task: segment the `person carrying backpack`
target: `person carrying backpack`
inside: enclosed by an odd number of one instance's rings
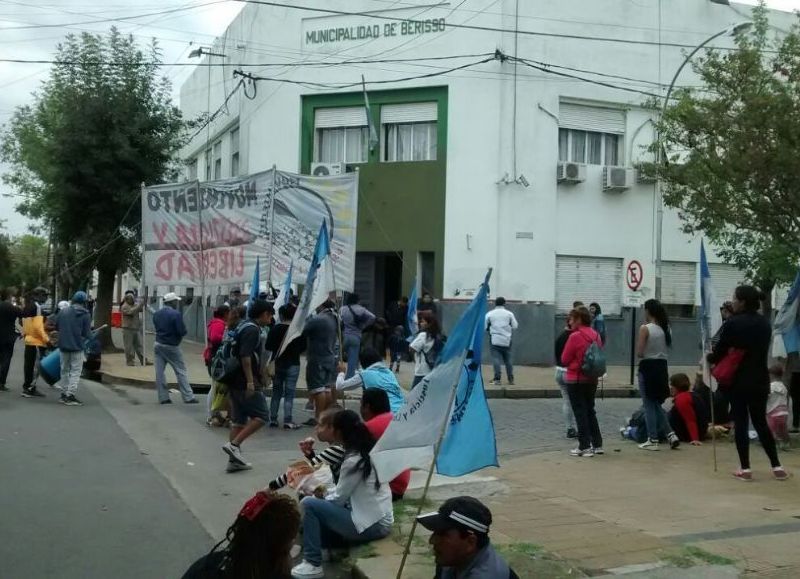
[[[568,323],[572,331],[568,338],[561,357],[561,366],[566,368],[565,382],[569,398],[575,417],[578,433],[578,447],[570,451],[570,456],[581,457],[590,457],[604,454],[602,446],[602,438],[595,410],[595,402],[598,380],[605,372],[605,359],[602,349],[602,342],[598,333],[591,328],[591,315],[586,307],[579,307],[569,312]]]

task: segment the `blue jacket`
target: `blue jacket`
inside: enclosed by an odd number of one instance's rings
[[[74,304],[59,313],[55,321],[55,325],[59,334],[58,343],[59,350],[65,352],[79,352],[84,350],[85,343],[91,336],[91,323],[89,311],[82,305],[78,304]]]
[[[177,310],[169,306],[164,306],[155,313],[153,317],[153,321],[156,333],[156,342],[163,345],[178,346],[187,332],[181,313]]]
[[[403,407],[406,401],[405,396],[399,385],[396,377],[394,373],[382,363],[378,363],[371,366],[360,373],[364,388],[378,388],[386,391],[389,398],[391,412],[395,413]]]

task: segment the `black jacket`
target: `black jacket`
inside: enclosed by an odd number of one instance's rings
[[[556,365],[561,366],[561,357],[565,348],[567,340],[572,332],[573,331],[569,329],[564,329],[561,333],[557,338],[555,342],[555,355]]]
[[[723,326],[719,341],[708,356],[709,362],[716,363],[723,359],[731,347],[746,351],[737,369],[731,389],[736,390],[758,390],[769,393],[768,355],[772,332],[769,322],[761,315],[756,312],[744,312],[732,316]]]

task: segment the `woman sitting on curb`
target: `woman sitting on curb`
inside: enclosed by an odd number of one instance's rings
[[[307,497],[302,500],[303,510],[303,538],[304,560],[292,569],[292,578],[297,579],[316,579],[325,577],[322,566],[322,537],[324,529],[352,544],[364,543],[384,538],[390,534],[393,522],[392,496],[388,485],[379,481],[369,455],[376,442],[358,414],[350,410],[343,410],[335,415],[333,424],[334,438],[345,447],[345,458],[342,464],[338,483],[333,492],[326,498]]]

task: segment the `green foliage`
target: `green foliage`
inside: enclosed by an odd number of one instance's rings
[[[726,557],[712,553],[698,547],[692,546],[686,546],[678,550],[664,553],[661,558],[671,565],[680,568],[689,568],[701,565],[718,565],[722,566],[735,565],[736,561]]]
[[[752,280],[766,286],[776,281],[791,282],[800,262],[800,173],[796,169],[800,151],[800,41],[800,29],[796,23],[787,35],[776,39],[768,24],[766,8],[762,4],[753,10],[753,26],[749,32],[736,35],[737,51],[710,51],[694,60],[694,69],[704,85],[701,90],[679,90],[660,122],[661,145],[667,153],[667,162],[656,168],[665,185],[664,204],[678,209],[684,221],[686,233],[701,233],[718,247],[723,258],[745,270]]]
[[[47,239],[35,235],[27,234],[12,239],[9,246],[11,261],[11,268],[7,275],[6,285],[14,285],[21,291],[34,288],[39,285],[47,286],[49,273],[47,261],[48,257],[48,244]]]
[[[17,208],[23,214],[42,221],[52,232],[54,242],[58,247],[57,255],[84,261],[80,269],[65,271],[65,267],[75,261],[55,261],[56,269],[72,279],[85,279],[87,272],[97,268],[100,276],[97,300],[97,322],[104,323],[110,315],[114,274],[131,266],[138,270],[140,257],[137,245],[140,237],[141,208],[139,200],[141,183],[161,182],[169,169],[171,160],[184,140],[184,127],[180,112],[171,102],[169,81],[159,75],[160,52],[156,43],[141,49],[130,36],[124,36],[113,27],[107,35],[90,34],[70,35],[58,46],[55,65],[30,105],[17,108],[1,137],[0,156],[12,168],[3,178],[16,192],[21,200]]]

